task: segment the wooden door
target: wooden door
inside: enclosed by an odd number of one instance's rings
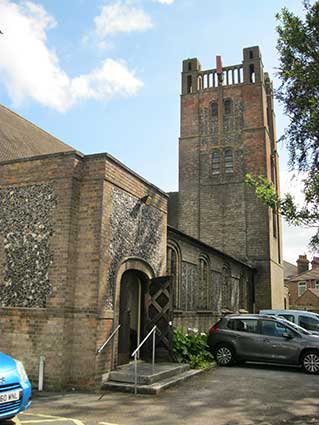
[[[172,326],[171,326],[173,317],[172,302],[172,293],[171,276],[165,276],[163,277],[155,278],[150,280],[145,295],[145,336],[155,325],[157,326],[156,337],[156,358],[168,360],[172,357]],[[145,345],[145,350],[143,350],[143,355],[148,358],[151,358],[152,354],[152,339],[151,337]]]

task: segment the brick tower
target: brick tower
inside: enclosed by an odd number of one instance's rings
[[[178,219],[174,224],[182,231],[226,253],[240,258],[253,264],[257,270],[255,288],[256,311],[262,308],[283,308],[283,284],[281,238],[281,225],[279,217],[257,200],[253,189],[244,183],[246,173],[265,176],[274,183],[279,193],[279,180],[278,157],[276,147],[275,118],[273,108],[272,84],[267,73],[264,73],[260,50],[257,46],[243,49],[243,64],[222,67],[221,58],[217,56],[216,69],[202,70],[198,58],[183,60],[181,107],[181,135],[179,143],[179,172]]]

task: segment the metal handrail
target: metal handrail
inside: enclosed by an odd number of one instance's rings
[[[102,352],[105,347],[106,347],[109,342],[115,335],[118,331],[121,326],[120,323],[113,331],[109,337],[106,340],[101,347],[97,350],[96,354],[98,354]],[[114,339],[113,338],[112,353],[112,365],[111,367],[113,371],[114,367],[114,361],[115,355],[114,351],[115,347],[114,343]]]
[[[134,351],[131,356],[134,357],[134,393],[137,394],[137,357],[139,353],[139,350],[152,334],[153,334],[153,338],[152,357],[152,372],[154,375],[155,357],[155,339],[156,333],[155,333],[157,328],[156,324],[152,329],[138,346]]]

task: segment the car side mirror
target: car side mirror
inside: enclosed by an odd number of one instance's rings
[[[285,332],[282,334],[282,338],[283,337],[287,339],[291,339],[295,336],[291,333],[289,332]]]

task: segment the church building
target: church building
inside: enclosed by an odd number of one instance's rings
[[[2,106],[0,112],[0,350],[23,360],[33,382],[37,382],[40,357],[45,361],[44,386],[48,389],[57,389],[70,386],[85,387],[100,385],[104,374],[117,365],[128,363],[132,352],[153,326],[157,326],[156,346],[158,355],[171,349],[171,326],[197,327],[205,332],[224,312],[242,310],[253,312],[263,308],[281,308],[283,304],[281,226],[279,217],[257,200],[253,190],[244,183],[245,174],[263,175],[272,180],[279,192],[279,177],[271,81],[264,72],[259,47],[244,48],[244,61],[239,65],[223,67],[218,57],[216,69],[203,71],[197,58],[183,61],[181,107],[181,134],[179,144],[179,192],[167,194],[107,153],[84,155]],[[111,333],[118,328],[112,343],[99,350]],[[148,358],[147,346],[142,355]]]

